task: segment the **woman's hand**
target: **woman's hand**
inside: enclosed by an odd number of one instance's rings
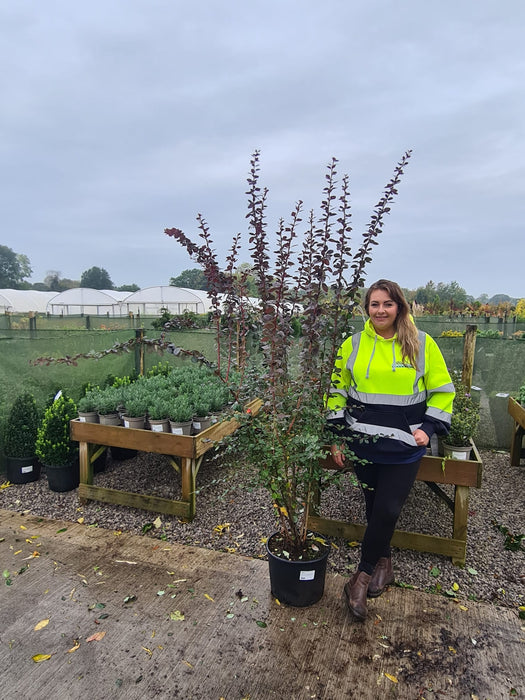
[[[339,468],[343,468],[344,466],[345,457],[340,445],[333,444],[331,447],[331,452],[332,458],[334,462]]]
[[[430,440],[429,436],[421,429],[416,429],[412,434],[418,446],[426,446],[429,444]]]

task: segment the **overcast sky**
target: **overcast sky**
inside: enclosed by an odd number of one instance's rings
[[[472,295],[504,293],[514,297],[525,297],[525,38],[525,1],[445,0],[431,3],[420,0],[260,0],[220,2],[216,0],[92,0],[82,3],[65,0],[0,0],[0,51],[1,243],[30,258],[35,283],[52,270],[75,280],[91,266],[105,267],[115,285],[135,283],[142,287],[169,283],[170,277],[197,266],[163,229],[177,226],[197,240],[196,213],[201,212],[208,222],[222,261],[236,231],[246,232],[246,183],[252,151],[261,150],[261,180],[269,189],[269,222],[287,218],[296,201],[302,198],[307,209],[319,208],[326,165],[337,156],[340,173],[350,175],[354,231],[357,241],[397,163],[408,148],[413,154],[367,274],[367,283],[386,276],[411,289],[432,281],[457,281]]]

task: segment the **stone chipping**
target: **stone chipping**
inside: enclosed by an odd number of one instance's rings
[[[65,494],[49,490],[45,471],[36,482],[0,488],[0,508],[50,518],[80,522],[87,526],[126,531],[167,542],[175,542],[228,552],[233,556],[266,557],[265,540],[276,528],[273,507],[266,491],[253,486],[253,474],[248,467],[226,461],[219,453],[205,459],[197,479],[198,486],[196,516],[192,522],[186,524],[176,517],[110,504],[92,501],[81,505],[76,489]],[[460,604],[471,599],[517,609],[525,604],[525,538],[519,551],[506,550],[504,528],[514,535],[525,534],[525,466],[511,467],[508,452],[482,451],[483,471],[482,489],[470,489],[468,536],[465,568],[455,567],[448,557],[394,548],[393,560],[397,586],[416,588],[457,599]],[[106,487],[172,498],[180,498],[180,480],[166,456],[140,452],[130,460],[115,461],[108,450],[104,470],[95,475],[95,483]],[[422,482],[417,481],[398,522],[398,529],[448,536],[452,533],[452,513],[445,503]],[[331,487],[323,493],[322,515],[363,522],[364,512],[361,492],[348,481],[339,488]],[[359,544],[333,538],[328,570],[341,576],[341,588],[359,560]]]

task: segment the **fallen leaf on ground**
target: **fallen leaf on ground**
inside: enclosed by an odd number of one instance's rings
[[[213,602],[215,602],[213,598],[206,593],[205,592],[204,597]]]
[[[170,618],[171,620],[180,621],[184,621],[185,618],[183,612],[182,614],[179,610],[175,610],[170,613]]]
[[[384,673],[385,677],[389,679],[390,681],[394,683],[398,683],[398,679],[394,676],[390,674],[386,673]]]
[[[87,638],[86,641],[87,642],[95,641],[99,641],[103,639],[106,634],[105,630],[94,634]]]
[[[48,619],[44,619],[37,623],[37,624],[34,628],[35,631],[41,630],[47,626],[50,620]]]
[[[75,641],[75,645],[66,652],[67,653],[72,653],[76,651],[80,647],[80,643],[77,641]]]
[[[48,660],[51,658],[51,654],[37,654],[32,657],[32,659],[35,663],[39,663],[43,661]]]

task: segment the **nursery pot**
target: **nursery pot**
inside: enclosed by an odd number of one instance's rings
[[[169,419],[149,419],[150,430],[154,432],[170,432],[170,426]]]
[[[317,559],[306,561],[296,561],[280,558],[271,552],[271,541],[279,534],[277,532],[269,538],[267,545],[271,590],[272,595],[281,602],[294,607],[304,607],[312,605],[320,600],[324,592],[326,568],[329,551],[327,546]]]
[[[471,445],[465,446],[458,446],[450,445],[443,441],[444,456],[459,460],[469,460],[471,455],[471,451],[472,449]]]
[[[198,433],[210,427],[212,423],[212,416],[195,416],[193,419],[193,429],[194,433]]]
[[[92,412],[82,412],[78,412],[80,422],[97,423],[99,423],[99,418],[98,413],[94,411]]]
[[[45,464],[46,473],[50,490],[57,492],[66,492],[77,488],[79,484],[79,460],[75,459],[71,464],[57,466]]]
[[[129,428],[140,429],[144,429],[145,427],[146,416],[144,415],[139,417],[131,416],[124,414],[123,417],[123,421],[124,427]]]
[[[99,421],[101,425],[119,426],[123,424],[118,413],[111,413],[109,414],[99,414]]]
[[[24,457],[19,458],[6,456],[5,460],[7,480],[15,484],[23,484],[38,480],[40,476],[41,468],[36,456]]]
[[[185,422],[169,421],[170,425],[171,433],[179,435],[191,435],[193,422],[191,420]]]

